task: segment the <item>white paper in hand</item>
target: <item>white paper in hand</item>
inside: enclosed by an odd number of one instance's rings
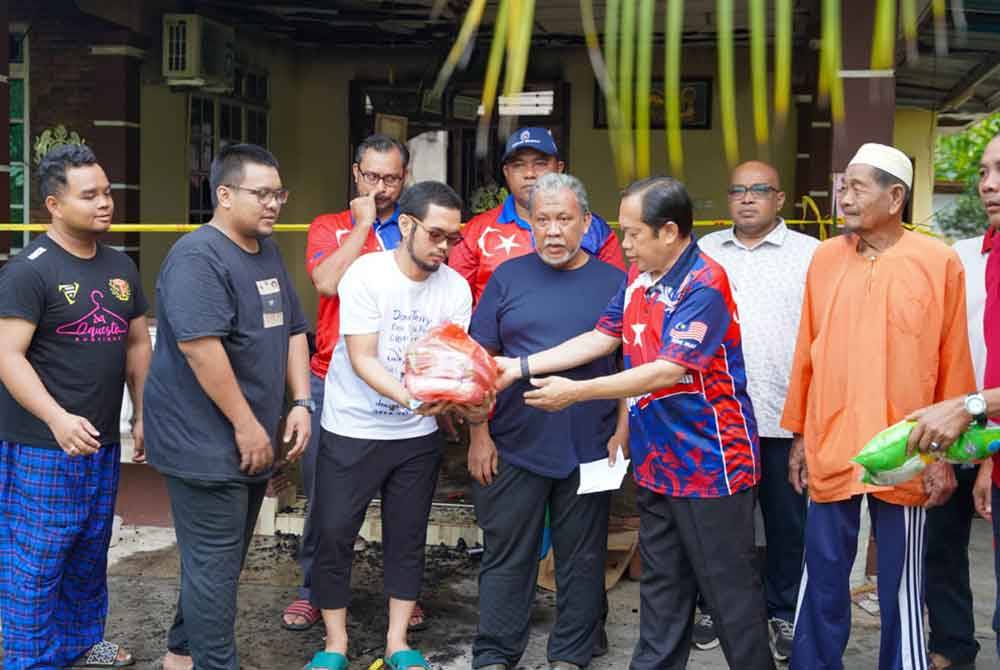
[[[615,465],[610,467],[606,458],[580,465],[580,481],[577,494],[586,494],[619,489],[628,470],[630,460],[625,458],[620,446],[616,455]]]

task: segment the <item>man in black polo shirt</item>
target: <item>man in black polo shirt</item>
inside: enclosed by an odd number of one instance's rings
[[[37,168],[42,200],[52,217],[47,232],[37,237],[0,270],[0,468],[0,602],[6,669],[60,668],[79,663],[133,664],[130,654],[102,638],[108,606],[106,566],[119,473],[122,388],[126,381],[139,417],[142,407],[142,388],[152,350],[145,316],[147,305],[135,265],[128,256],[96,241],[110,226],[114,205],[108,178],[88,146],[64,145],[50,151]],[[142,419],[133,426],[135,448],[142,452]]]
[[[299,458],[310,435],[310,413],[316,408],[310,397],[305,317],[275,242],[269,236],[289,192],[282,186],[275,158],[263,148],[253,145],[230,145],[213,160],[210,177],[215,208],[212,221],[177,241],[163,264],[157,283],[158,340],[146,387],[145,419],[149,463],[165,476],[181,555],[181,591],[175,619],[169,635],[165,670],[195,666],[199,670],[239,670],[234,635],[238,580],[271,472],[277,438],[292,444],[289,460]],[[287,384],[292,400],[283,437],[277,433],[285,405],[282,388]]]
[[[590,664],[604,609],[604,575],[610,492],[578,495],[579,464],[613,456],[619,446],[627,449],[627,412],[613,400],[590,401],[553,414],[525,406],[523,395],[530,386],[526,380],[518,382],[499,396],[491,423],[472,427],[469,460],[477,518],[484,532],[484,551],[480,576],[480,623],[473,649],[473,667],[503,670],[515,667],[526,648],[546,506],[550,511],[553,546],[556,560],[557,616],[549,641],[548,658],[555,668],[580,668]],[[488,282],[473,317],[470,332],[487,350],[516,358],[544,350],[591,329],[626,277],[622,271],[591,256],[581,248],[581,240],[590,223],[588,200],[582,184],[572,176],[552,172],[540,178],[531,195],[531,223],[536,252],[508,261],[498,268]],[[617,369],[613,353],[568,372],[569,377],[583,379],[611,374]]]

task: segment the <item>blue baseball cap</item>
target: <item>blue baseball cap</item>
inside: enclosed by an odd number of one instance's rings
[[[503,164],[517,151],[523,149],[531,149],[558,158],[558,149],[549,130],[541,127],[526,127],[517,130],[509,136],[502,159]]]

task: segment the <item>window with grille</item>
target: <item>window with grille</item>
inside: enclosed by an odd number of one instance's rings
[[[213,212],[209,176],[211,163],[218,150],[230,144],[246,142],[269,147],[269,83],[267,75],[238,68],[235,73],[234,89],[230,95],[225,96],[197,93],[190,94],[189,118],[189,223],[201,224],[210,220]]]
[[[9,177],[10,198],[9,221],[16,223],[29,223],[30,153],[29,124],[28,57],[27,35],[21,30],[9,33],[9,62],[10,66],[9,85]]]

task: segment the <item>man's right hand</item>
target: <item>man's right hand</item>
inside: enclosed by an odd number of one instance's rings
[[[355,225],[370,226],[374,224],[377,217],[377,209],[375,199],[373,195],[363,195],[352,199],[350,203],[350,210]]]
[[[498,465],[498,454],[495,444],[488,434],[482,435],[472,434],[468,455],[468,469],[473,478],[483,486],[489,485],[499,470]]]
[[[48,425],[58,444],[66,454],[72,457],[95,454],[100,448],[100,444],[97,439],[100,435],[99,431],[84,417],[64,412]]]
[[[249,475],[256,475],[271,466],[274,456],[272,440],[258,421],[254,420],[247,426],[235,429],[235,439],[241,457],[240,470]]]
[[[804,440],[802,435],[795,435],[793,439],[792,446],[789,456],[788,473],[789,481],[797,493],[801,495],[807,490],[808,482],[808,473],[804,449]]]

